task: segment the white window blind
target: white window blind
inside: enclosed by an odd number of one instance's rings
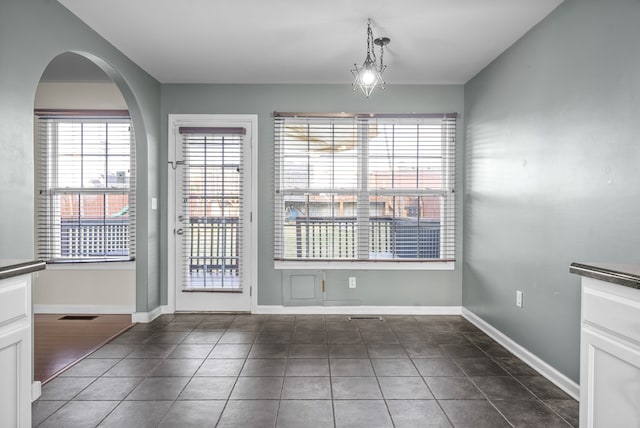
[[[182,136],[181,191],[182,207],[182,253],[186,260],[182,283],[183,289],[241,290],[242,255],[243,171],[243,143],[246,132],[245,128],[201,127],[180,127],[179,132]]]
[[[135,258],[135,146],[131,123],[127,112],[100,112],[100,116],[87,112],[36,112],[37,134],[36,160],[37,164],[36,194],[37,257],[52,262],[65,262],[131,260]]]
[[[425,115],[343,114],[338,115],[275,113],[275,154],[274,161],[275,193],[274,257],[276,261],[455,261],[455,144],[456,114]]]

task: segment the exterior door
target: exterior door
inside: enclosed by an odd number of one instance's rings
[[[174,120],[172,130],[175,142],[174,181],[175,196],[174,209],[174,232],[175,270],[174,286],[176,311],[250,311],[251,303],[251,223],[251,145],[254,123],[246,120],[236,120],[227,116],[219,118],[208,116],[206,120]]]

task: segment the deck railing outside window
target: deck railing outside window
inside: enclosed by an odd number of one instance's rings
[[[353,218],[309,217],[300,217],[287,223],[287,248],[293,258],[303,259],[322,258],[354,259],[357,255],[358,247],[357,219]],[[440,226],[437,220],[400,219],[388,217],[370,218],[369,258],[437,258],[439,254]],[[225,274],[238,274],[238,218],[190,218],[189,238],[190,242],[189,266],[190,272],[219,272]],[[129,228],[126,222],[114,219],[77,221],[66,219],[61,221],[61,254],[65,257],[90,257],[98,255],[126,255],[129,238]],[[416,247],[415,236],[420,236],[420,246]]]
[[[63,258],[75,258],[79,259],[103,256],[127,256],[129,247],[129,223],[120,219],[79,220],[61,219],[60,253]]]
[[[358,224],[356,218],[315,217],[298,217],[293,221],[285,223],[285,257],[289,259],[356,259],[358,254]],[[414,258],[427,259],[437,259],[440,255],[440,224],[438,220],[431,220],[412,218],[372,217],[369,220],[368,259],[410,259]],[[420,239],[416,240],[417,235]]]

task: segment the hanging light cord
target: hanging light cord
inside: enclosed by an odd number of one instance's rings
[[[367,37],[367,57],[371,57],[375,66],[376,60],[375,49],[372,49],[371,45],[374,43],[373,34],[371,28],[371,21],[369,18],[368,22]]]
[[[384,50],[384,43],[381,43],[380,48],[380,72],[382,73],[386,67],[385,67],[383,62]],[[375,61],[375,51],[374,53],[374,63]]]

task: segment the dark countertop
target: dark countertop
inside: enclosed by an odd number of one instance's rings
[[[593,263],[574,263],[570,264],[570,272],[583,276],[615,284],[637,289],[640,289],[640,265],[632,264]]]
[[[46,264],[44,261],[36,260],[10,260],[0,259],[0,280],[9,278],[46,269]]]

